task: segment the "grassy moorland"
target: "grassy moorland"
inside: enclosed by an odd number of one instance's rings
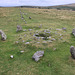
[[[75,75],[75,60],[71,58],[71,56],[69,50],[71,45],[75,46],[75,37],[72,35],[71,34],[72,30],[75,26],[75,11],[67,10],[62,10],[50,9],[46,9],[28,8],[0,8],[0,29],[2,29],[5,33],[7,36],[7,40],[5,41],[0,40],[0,75]],[[51,32],[51,38],[47,39],[48,40],[43,40],[41,39],[37,40],[33,35],[36,33],[44,31],[45,30],[50,30]],[[44,50],[45,54],[44,55],[39,62],[36,62],[33,60],[32,59],[33,54],[37,51],[39,51],[40,50]],[[21,25],[24,31],[18,32],[16,32],[17,26],[17,25]],[[27,23],[27,25],[21,18],[20,11],[20,9],[23,16]],[[63,27],[67,28],[66,31],[62,30],[62,26]],[[49,42],[53,37],[55,40],[51,42]],[[10,55],[13,55],[14,57],[12,60],[10,57]],[[19,52],[23,50],[25,52],[22,54]],[[31,43],[27,45],[24,43],[28,42]],[[16,45],[15,41],[19,41],[18,45],[17,43]],[[29,19],[30,16],[33,19]],[[32,29],[30,32],[29,29]],[[56,50],[53,49],[56,48]],[[23,14],[24,13],[26,14]]]

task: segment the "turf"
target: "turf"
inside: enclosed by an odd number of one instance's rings
[[[71,55],[69,51],[71,45],[75,46],[75,37],[71,34],[72,30],[75,26],[75,11],[68,10],[64,10],[48,9],[29,8],[17,8],[13,7],[15,8],[0,8],[0,29],[4,31],[7,36],[7,40],[5,41],[0,40],[0,75],[75,75],[75,60],[71,58]],[[46,30],[48,29],[50,30],[52,35],[51,37],[57,39],[51,43],[48,42],[48,40],[41,40],[43,39],[37,40],[37,39],[33,37],[34,33],[38,31],[38,32]],[[36,62],[33,60],[32,59],[33,54],[39,50],[44,50],[45,54],[44,53],[44,57],[41,58],[40,61]],[[16,32],[17,26],[17,25],[21,25],[23,29],[26,29],[27,31]],[[23,16],[27,23],[27,24],[21,19],[20,10],[21,10]],[[66,31],[62,30],[55,30],[58,29],[62,29],[62,27],[68,28],[67,29]],[[62,34],[63,39],[62,40],[58,40],[62,37],[59,34]],[[12,60],[10,57],[10,55],[13,55],[14,57]],[[20,52],[22,49],[24,52],[22,55]],[[30,42],[30,44],[26,45],[25,42]],[[16,44],[15,41],[19,41],[19,44]],[[26,15],[24,15],[23,12],[26,13],[28,14]],[[43,43],[41,42],[45,41],[48,43]],[[29,29],[32,29],[32,31],[29,31]],[[58,33],[56,36],[55,33],[56,32]],[[22,37],[22,39],[18,39],[21,37]],[[26,33],[26,37],[24,36]],[[40,42],[39,44],[36,42]],[[31,17],[31,19],[28,18]],[[41,26],[41,28],[38,27]],[[25,40],[24,41],[24,42],[21,41]],[[56,48],[56,50],[53,49]],[[50,38],[49,40],[51,40]]]

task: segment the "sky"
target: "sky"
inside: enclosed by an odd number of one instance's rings
[[[66,4],[75,3],[75,0],[0,0],[0,6],[23,6],[21,5],[28,6],[48,6],[61,5]]]

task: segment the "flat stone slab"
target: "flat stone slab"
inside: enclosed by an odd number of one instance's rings
[[[44,54],[44,51],[38,51],[35,53],[34,54],[32,57],[32,60],[33,58],[36,62],[40,60],[40,56],[41,58]]]

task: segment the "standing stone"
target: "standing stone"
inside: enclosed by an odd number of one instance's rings
[[[73,28],[72,33],[75,37],[75,29],[74,30]]]
[[[40,56],[41,58],[44,54],[44,51],[38,51],[35,53],[34,54],[32,57],[32,60],[33,58],[36,62],[40,60]]]
[[[17,29],[16,32],[21,31],[22,31],[22,27],[19,25],[17,25]]]
[[[1,30],[0,29],[1,39],[1,40],[5,41],[7,37],[3,31]]]
[[[75,59],[75,50],[74,46],[71,46],[70,48],[70,52],[73,59]]]

